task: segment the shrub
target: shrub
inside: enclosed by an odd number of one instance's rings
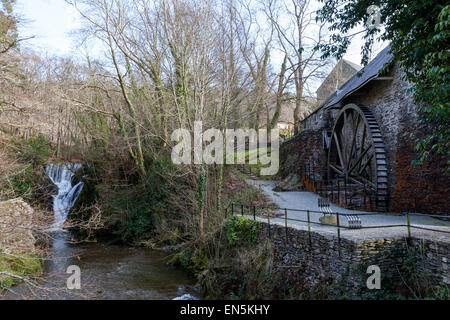
[[[260,229],[260,224],[257,222],[252,220],[245,217],[233,216],[226,221],[225,229],[226,233],[227,240],[229,245],[234,246],[241,244],[254,244],[257,242]]]

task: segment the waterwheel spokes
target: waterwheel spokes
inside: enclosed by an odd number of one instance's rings
[[[351,104],[344,107],[339,114],[333,127],[331,143],[328,156],[328,166],[329,178],[332,179],[336,174],[343,177],[352,183],[368,186],[375,192],[382,203],[377,207],[381,210],[386,207],[387,181],[387,169],[384,160],[386,156],[382,139],[381,131],[375,118],[367,107]]]
[[[342,170],[344,170],[345,166],[345,161],[343,156],[343,152],[341,149],[341,144],[337,135],[336,132],[333,135],[335,143],[335,145],[338,155],[340,163]]]

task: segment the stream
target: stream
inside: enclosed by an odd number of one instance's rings
[[[12,288],[1,298],[6,299],[112,299],[125,300],[129,299],[162,300],[175,299],[180,300],[192,300],[197,299],[198,293],[195,287],[195,281],[191,279],[182,271],[167,265],[168,253],[144,248],[126,246],[104,243],[77,243],[73,241],[73,233],[63,229],[64,223],[71,208],[74,204],[83,187],[83,182],[73,183],[74,171],[80,168],[80,164],[64,165],[48,165],[46,172],[58,188],[58,194],[53,196],[53,204],[55,219],[53,226],[47,232],[51,237],[50,258],[45,260],[43,277],[30,283],[23,283]],[[80,271],[80,289],[67,289],[67,279],[74,273],[67,273],[69,266],[78,266]]]

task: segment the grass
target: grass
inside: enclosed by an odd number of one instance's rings
[[[267,156],[270,156],[271,152],[271,147],[266,147],[264,148],[256,148],[251,150],[247,150],[242,152],[235,152],[234,158],[236,163],[239,156],[245,156],[245,167],[249,169],[251,173],[257,175],[260,179],[265,180],[272,180],[276,177],[272,175],[261,175],[261,169],[264,168],[270,167],[270,165],[265,165],[261,164],[258,154],[263,153],[267,153]],[[256,164],[250,164],[250,160],[254,160],[258,160]]]
[[[36,254],[32,253],[21,254],[19,255],[0,253],[0,293],[16,284],[21,282],[23,278],[27,277],[40,275],[42,272],[42,261],[41,257]]]

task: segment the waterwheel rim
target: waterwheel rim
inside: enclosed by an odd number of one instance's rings
[[[371,111],[365,106],[361,105],[349,104],[344,107],[338,115],[334,124],[331,135],[331,143],[328,152],[328,176],[330,180],[337,178],[342,178],[351,183],[359,184],[369,188],[376,194],[376,206],[379,211],[385,211],[387,205],[388,183],[388,176],[386,158],[386,153],[381,130],[375,117]]]

